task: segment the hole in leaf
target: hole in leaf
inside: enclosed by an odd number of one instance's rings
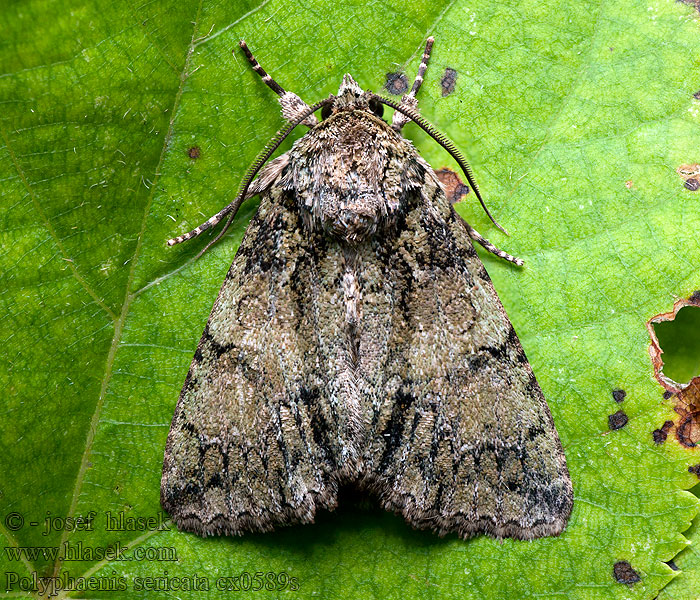
[[[663,443],[673,429],[678,443],[687,448],[695,448],[700,442],[700,364],[700,290],[695,292],[687,299],[680,299],[675,302],[672,310],[652,317],[646,325],[651,339],[649,351],[655,377],[665,390],[664,397],[673,403],[673,409],[677,415],[672,427],[668,427],[668,421],[659,429],[652,432],[655,443]]]
[[[700,308],[693,306],[687,306],[680,309],[673,320],[655,323],[654,328],[661,349],[663,353],[663,372],[665,376],[681,384],[686,384],[695,376],[700,375]]]

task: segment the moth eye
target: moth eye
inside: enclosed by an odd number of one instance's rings
[[[322,120],[325,120],[331,115],[332,107],[330,104],[327,104],[323,106],[321,116]]]
[[[384,105],[380,102],[373,100],[369,100],[369,107],[370,109],[377,117],[382,118],[384,110]]]

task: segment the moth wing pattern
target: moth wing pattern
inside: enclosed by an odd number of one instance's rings
[[[336,508],[338,485],[347,483],[374,492],[383,507],[402,514],[413,527],[468,537],[479,534],[526,539],[559,534],[566,525],[573,506],[573,492],[563,450],[548,407],[518,339],[471,241],[518,266],[522,261],[495,247],[458,216],[433,170],[399,131],[410,120],[428,132],[459,164],[482,207],[495,224],[459,151],[417,113],[415,96],[423,80],[433,42],[430,36],[412,89],[399,104],[365,91],[346,73],[338,93],[309,107],[267,75],[241,41],[250,65],[281,98],[289,124],[270,141],[249,170],[235,200],[194,230],[168,241],[169,246],[191,239],[230,215],[220,239],[244,198],[259,192],[262,197],[213,308],[178,401],[167,442],[161,488],[161,504],[181,529],[207,535],[268,531],[279,525],[313,522],[316,510]],[[253,180],[254,176],[294,127],[304,122],[311,130]],[[381,119],[381,104],[395,109],[391,125]],[[310,117],[323,106],[321,123]]]
[[[338,349],[316,342],[324,326],[326,339],[338,339],[333,330],[338,325],[328,311],[319,311],[316,302],[323,301],[326,285],[317,279],[320,259],[327,277],[336,280],[334,250],[324,248],[324,241],[305,234],[296,211],[285,203],[284,193],[275,189],[263,194],[260,206],[249,226],[210,315],[177,404],[167,442],[161,488],[161,504],[181,529],[204,535],[239,534],[245,531],[266,531],[291,522],[311,522],[318,507],[332,509],[336,503],[335,458],[342,440],[337,427],[344,427],[343,414],[335,415],[332,403],[318,401],[335,377],[327,353],[338,357]],[[319,312],[327,316],[324,323],[318,323]]]
[[[411,209],[397,235],[377,240],[366,255],[365,270],[377,270],[382,286],[363,295],[363,314],[369,327],[360,333],[368,358],[361,367],[375,392],[365,463],[364,485],[375,491],[384,507],[401,513],[412,526],[441,533],[456,532],[463,538],[478,534],[525,539],[559,534],[567,523],[574,497],[563,451],[548,407],[510,321],[459,217],[434,178],[428,175],[420,202]],[[376,331],[391,332],[382,339]]]

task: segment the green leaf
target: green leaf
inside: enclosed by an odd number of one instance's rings
[[[259,591],[257,597],[486,598],[520,597],[653,598],[673,577],[666,598],[690,598],[700,567],[687,551],[679,557],[680,575],[665,564],[689,543],[682,534],[697,511],[698,500],[687,491],[698,479],[686,469],[699,459],[672,438],[655,446],[651,432],[676,416],[653,377],[645,322],[700,287],[696,225],[698,194],[686,189],[674,169],[699,160],[700,103],[691,96],[697,91],[698,24],[689,7],[664,0],[647,5],[621,0],[573,3],[454,1],[402,5],[312,2],[96,4],[30,1],[3,7],[0,55],[1,294],[0,338],[7,367],[0,374],[6,409],[1,433],[0,527],[7,545],[0,558],[7,590],[16,596],[47,595],[51,590],[31,591],[31,576],[98,577],[97,586],[114,585],[122,576],[130,597],[221,597],[216,578],[259,572],[285,573],[299,581],[299,592]],[[349,500],[336,513],[322,513],[315,525],[238,538],[202,539],[176,531],[107,531],[108,517],[159,518],[159,485],[164,445],[176,400],[211,306],[256,203],[247,204],[229,235],[197,262],[191,260],[207,239],[168,249],[164,241],[195,226],[230,201],[247,166],[282,123],[276,99],[233,48],[244,37],[265,69],[310,103],[336,90],[344,72],[351,72],[364,88],[380,90],[389,72],[414,74],[426,36],[436,36],[433,58],[420,97],[422,111],[467,154],[491,210],[512,234],[507,238],[490,225],[470,194],[459,210],[484,236],[527,261],[522,270],[486,255],[484,261],[543,388],[565,448],[575,490],[575,507],[563,536],[526,542],[479,537],[466,541],[413,531],[398,517]],[[118,544],[133,561],[82,555],[78,561],[12,554],[25,547],[80,547],[84,551]],[[148,577],[203,577],[212,591],[155,591],[136,589]],[[43,531],[47,512],[51,518],[95,514],[91,531]],[[452,165],[432,141],[410,124],[406,131],[433,166]],[[627,560],[641,580],[627,585],[614,580],[613,565]],[[455,92],[442,98],[440,80],[447,66],[458,71]],[[89,589],[58,596],[119,598],[120,592]],[[630,421],[618,431],[608,430],[608,416],[622,409]],[[612,400],[614,388],[627,391],[621,405]]]
[[[697,600],[698,589],[700,589],[700,554],[696,546],[700,534],[697,515],[691,527],[684,533],[693,544],[681,552],[674,560],[672,564],[674,568],[682,570],[682,574],[667,585],[658,596],[659,600]],[[700,484],[692,490],[696,496],[700,494]]]

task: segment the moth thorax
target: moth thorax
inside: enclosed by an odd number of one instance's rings
[[[333,214],[325,215],[324,228],[335,236],[349,242],[356,242],[366,238],[372,235],[377,231],[378,221],[378,216],[375,211],[371,210],[367,203],[353,203],[353,204],[342,206]]]
[[[334,237],[350,243],[357,243],[380,232],[391,221],[398,203],[388,203],[386,199],[378,194],[376,190],[364,192],[356,192],[343,198],[334,197],[335,203],[321,203],[319,215],[323,229]]]

